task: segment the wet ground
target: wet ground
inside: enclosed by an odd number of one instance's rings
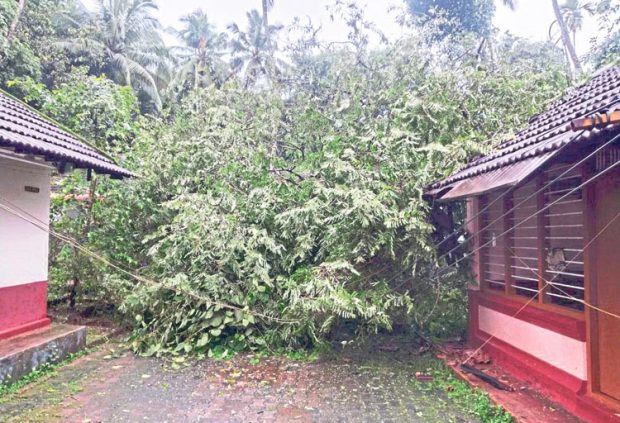
[[[414,374],[434,359],[419,355],[415,347],[406,345],[390,346],[384,352],[380,348],[347,351],[315,361],[297,361],[284,357],[258,357],[246,354],[238,356],[229,361],[206,360],[189,364],[137,357],[117,343],[100,345],[96,351],[60,369],[53,375],[38,381],[19,392],[0,399],[0,421],[21,422],[244,422],[473,422],[477,420],[428,383],[417,381]]]

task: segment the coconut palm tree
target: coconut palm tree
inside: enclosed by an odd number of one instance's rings
[[[262,8],[263,22],[266,34],[268,35],[269,27],[268,14],[274,4],[274,0],[262,0]]]
[[[556,22],[560,30],[560,39],[561,39],[568,56],[573,65],[575,70],[579,73],[583,72],[582,71],[582,67],[580,63],[573,43],[571,39],[569,30],[566,23],[561,9],[558,3],[558,0],[552,0],[552,5],[556,19],[555,23]]]
[[[502,0],[502,4],[508,8],[513,11],[516,10],[517,6],[517,0]]]
[[[176,78],[186,82],[191,78],[192,86],[196,89],[209,83],[220,82],[223,78],[222,73],[223,63],[221,59],[227,46],[227,34],[217,32],[214,27],[209,21],[206,13],[199,9],[180,19],[184,27],[180,30],[171,30],[184,44],[184,46],[172,48],[172,53],[180,60],[181,68]]]
[[[150,0],[98,0],[98,11],[89,15],[85,21],[76,23],[83,30],[81,36],[57,42],[58,46],[73,52],[82,52],[103,58],[103,71],[118,83],[134,87],[139,95],[146,95],[158,108],[162,106],[158,90],[163,87],[169,55],[159,32],[161,25],[152,13],[158,8],[155,2]]]
[[[585,14],[592,15],[595,13],[595,7],[590,3],[584,3],[579,0],[567,0],[561,7],[562,15],[568,29],[572,34],[572,42],[576,49],[576,33],[582,29],[585,18]]]
[[[257,10],[247,11],[248,25],[245,31],[242,31],[237,24],[232,24],[227,27],[233,33],[233,38],[231,42],[232,64],[233,70],[244,75],[245,85],[248,86],[255,83],[262,77],[269,79],[280,71],[283,66],[283,62],[275,58],[276,43],[275,39],[278,32],[282,29],[282,25],[269,25],[266,29],[263,18]]]

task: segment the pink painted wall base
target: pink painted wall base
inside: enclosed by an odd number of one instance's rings
[[[46,326],[50,324],[51,320],[47,315],[47,295],[48,285],[47,281],[30,283],[4,287],[0,287],[0,340],[8,338],[28,331]]]
[[[588,395],[587,381],[560,369],[537,357],[510,344],[510,337],[503,340],[492,337],[483,348],[492,358],[495,363],[517,378],[534,384],[544,393],[573,413],[589,422],[606,423],[620,423],[620,409],[612,409]],[[585,322],[534,307],[527,307],[514,318],[515,311],[521,308],[522,304],[501,296],[477,291],[469,291],[470,320],[469,325],[469,343],[474,347],[478,347],[490,338],[490,334],[480,330],[480,309],[491,309],[524,323],[535,324],[557,333],[575,340],[585,341]],[[522,339],[516,340],[523,344]],[[489,326],[487,321],[484,325]]]

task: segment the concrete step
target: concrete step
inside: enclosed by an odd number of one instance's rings
[[[86,341],[86,327],[52,323],[49,327],[35,330],[0,341],[0,384],[12,383],[46,363],[58,363],[69,355],[84,348]]]

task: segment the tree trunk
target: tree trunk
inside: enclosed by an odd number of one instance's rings
[[[552,0],[552,3],[557,22],[561,33],[562,41],[565,47],[577,73],[582,73],[582,68],[580,63],[574,46],[571,40],[570,34],[564,20],[557,0]]]
[[[84,212],[86,216],[86,220],[84,225],[80,232],[78,240],[82,243],[86,242],[88,238],[88,234],[93,226],[94,222],[93,210],[96,199],[97,182],[97,178],[93,175],[90,181],[87,202]],[[74,276],[71,282],[69,296],[68,295],[69,302],[69,306],[72,310],[75,309],[81,283],[80,274],[81,270],[81,266],[78,266],[78,268],[74,270]],[[75,257],[80,257],[81,252],[75,245],[73,248]]]
[[[491,64],[494,65],[495,65],[496,60],[495,59],[495,53],[493,39],[494,38],[490,37],[487,40],[487,47],[489,54],[489,59]]]
[[[268,36],[268,25],[269,27],[268,20],[269,4],[269,0],[262,0],[262,6],[263,20],[265,35],[266,39]]]
[[[7,40],[11,40],[14,36],[20,19],[24,9],[25,9],[27,0],[18,0],[17,10],[15,15],[10,25],[9,29],[7,33]]]
[[[199,86],[199,61],[197,61],[194,66],[194,90],[197,90]]]
[[[573,80],[574,74],[571,64],[571,61],[567,50],[565,46],[562,43],[562,50],[565,63],[568,73],[569,80]]]

